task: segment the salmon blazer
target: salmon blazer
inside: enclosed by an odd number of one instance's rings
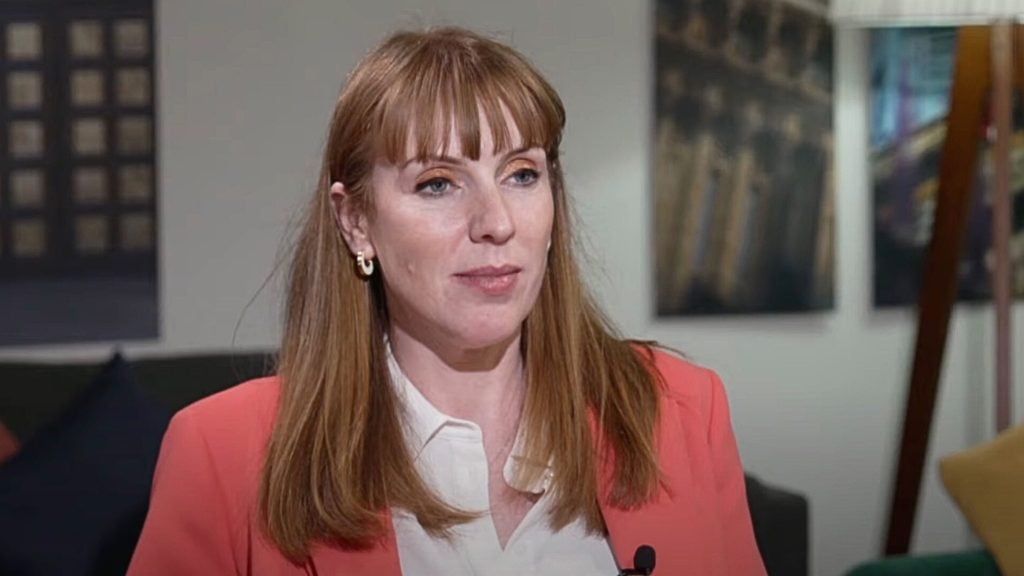
[[[261,533],[257,509],[259,481],[266,445],[274,423],[280,385],[276,376],[250,381],[197,402],[176,414],[166,433],[157,466],[148,516],[128,572],[129,576],[190,575],[340,575],[401,576],[401,567],[395,537],[391,532],[370,550],[354,551],[326,545],[315,545],[308,563],[299,566],[288,561]],[[602,501],[601,506],[613,551],[619,566],[630,567],[635,549],[643,543],[655,547],[657,555],[656,575],[733,576],[761,576],[766,573],[755,541],[746,498],[743,471],[723,386],[716,373],[657,350],[654,362],[665,382],[657,431],[658,455],[664,481],[656,497],[642,507],[622,510]],[[612,470],[601,472],[601,494],[607,493]]]

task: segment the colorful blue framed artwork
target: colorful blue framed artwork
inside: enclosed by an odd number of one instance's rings
[[[930,241],[938,186],[938,177],[952,82],[956,43],[956,28],[890,28],[873,31],[871,37],[871,179],[873,187],[874,261],[874,303],[878,308],[912,305],[917,302],[924,258]],[[960,256],[958,298],[971,303],[991,299],[991,247],[992,243],[990,185],[992,175],[987,130],[979,126],[980,153],[966,237]],[[1014,268],[1013,291],[1018,298],[1024,296],[1024,137],[1021,108],[1018,104],[1014,112],[1015,132],[1012,139],[1012,167],[1011,184],[1014,205],[1012,258]]]

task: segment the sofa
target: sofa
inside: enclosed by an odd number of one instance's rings
[[[215,355],[189,355],[126,360],[119,355],[105,363],[88,362],[62,363],[0,362],[0,423],[21,443],[20,450],[0,466],[0,574],[15,576],[58,574],[62,576],[124,574],[145,516],[153,470],[162,436],[171,414],[194,401],[245,380],[271,372],[274,358],[266,353],[235,353]],[[770,576],[804,576],[808,574],[809,506],[805,496],[773,485],[747,474],[747,492],[757,541]]]
[[[848,571],[846,576],[1000,576],[1001,573],[992,555],[986,550],[973,550],[969,551],[935,554],[902,555],[865,562]]]
[[[1024,484],[1024,423],[1006,428],[994,437],[974,446],[940,457],[938,464],[938,472],[944,488],[956,505],[983,547],[979,549],[935,554],[914,554],[887,558],[866,562],[850,571],[846,576],[909,576],[914,575],[957,576],[1024,575],[1024,500],[1021,489]]]

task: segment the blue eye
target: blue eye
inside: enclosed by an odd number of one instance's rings
[[[536,182],[539,178],[539,173],[535,170],[527,168],[523,168],[515,172],[510,176],[515,184],[521,186],[528,186]]]
[[[428,196],[440,196],[448,192],[452,185],[449,179],[436,177],[417,184],[415,188],[416,192]]]

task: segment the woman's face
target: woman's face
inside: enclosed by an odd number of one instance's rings
[[[476,161],[464,156],[455,133],[447,156],[428,159],[424,164],[414,160],[398,165],[378,163],[372,173],[373,213],[354,234],[345,234],[351,248],[376,258],[383,278],[391,326],[430,346],[454,347],[459,350],[473,350],[508,342],[517,336],[538,295],[544,277],[554,211],[546,152],[540,148],[524,149],[519,146],[521,138],[512,121],[508,121],[513,149],[495,154],[491,129],[481,120],[480,158]]]

